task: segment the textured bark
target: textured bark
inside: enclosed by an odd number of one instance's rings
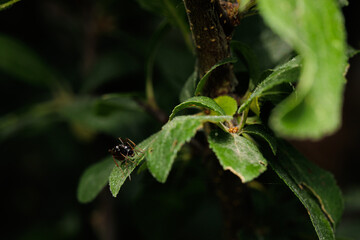
[[[232,7],[231,2],[220,2],[217,0],[184,0],[186,8],[197,56],[197,67],[201,78],[210,68],[221,60],[230,57],[231,53],[229,44],[234,26],[234,22],[239,20],[235,14],[230,20],[227,14]],[[222,207],[224,216],[224,239],[238,239],[238,233],[239,229],[248,229],[252,214],[250,197],[247,187],[241,183],[240,179],[231,173],[222,169],[214,153],[208,149],[207,143],[206,139],[198,139],[207,151],[202,151],[205,155],[205,165],[212,180],[212,184],[218,197]],[[236,97],[236,93],[234,93],[234,88],[237,82],[231,63],[217,68],[216,70],[212,72],[201,94],[213,98],[222,95],[228,94]],[[205,125],[205,131],[210,132],[210,125]]]
[[[202,77],[210,68],[221,60],[230,57],[230,49],[229,44],[233,27],[231,25],[226,13],[219,4],[219,1],[211,0],[184,0],[186,9],[195,46],[197,55],[199,76]],[[231,64],[226,64],[213,71],[206,84],[203,91],[203,95],[211,97],[232,93],[236,84],[236,79]]]

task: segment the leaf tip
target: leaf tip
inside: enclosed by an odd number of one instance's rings
[[[243,177],[245,176],[243,176],[232,168],[233,167],[228,166],[224,168],[224,170],[228,170],[230,171],[235,175],[239,177],[242,183],[244,183],[248,181]]]

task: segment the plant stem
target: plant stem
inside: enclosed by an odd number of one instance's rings
[[[189,21],[194,43],[196,47],[196,52],[198,63],[199,74],[200,78],[213,66],[220,61],[231,56],[229,43],[232,30],[229,30],[230,27],[224,11],[220,6],[219,1],[211,0],[184,0],[185,6]],[[220,95],[228,94],[232,92],[236,83],[236,79],[232,69],[232,65],[226,64],[213,71],[206,84],[203,91],[204,95],[214,98]]]
[[[231,55],[229,43],[230,43],[232,30],[234,26],[229,25],[230,22],[220,4],[219,0],[184,0],[185,6],[190,24],[190,27],[196,48],[197,61],[199,72],[199,78],[203,77],[215,64]],[[228,171],[224,171],[214,153],[209,150],[204,152],[205,165],[212,180],[215,193],[217,194],[223,210],[224,220],[224,235],[225,239],[238,239],[238,233],[240,229],[248,228],[251,222],[252,212],[250,195],[246,186],[242,184],[239,178]],[[202,91],[203,95],[213,98],[221,95],[230,94],[236,95],[233,91],[237,81],[231,64],[225,64],[212,71]],[[211,125],[204,125],[205,132],[211,131]],[[201,139],[202,146],[207,146],[206,140]],[[243,113],[243,121],[245,121],[247,113]]]
[[[240,126],[239,129],[240,131],[245,125],[249,110],[249,108],[247,108],[242,112],[241,121],[239,125]]]

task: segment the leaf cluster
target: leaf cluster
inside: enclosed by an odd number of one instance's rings
[[[268,25],[299,53],[275,67],[262,72],[256,54],[248,45],[238,41],[232,41],[232,50],[235,56],[216,63],[200,80],[196,70],[187,80],[180,94],[181,103],[173,109],[168,122],[158,132],[138,145],[143,150],[147,168],[158,181],[165,182],[172,167],[175,158],[183,145],[196,135],[199,130],[205,134],[210,148],[215,154],[224,170],[229,170],[244,183],[252,181],[260,175],[270,166],[293,192],[307,209],[319,239],[335,239],[335,229],[339,221],[343,208],[341,193],[331,174],[312,164],[287,143],[274,135],[283,136],[301,139],[305,138],[318,139],[333,132],[340,126],[342,94],[345,81],[343,76],[345,71],[347,56],[346,56],[343,24],[339,7],[332,1],[265,1],[258,1],[259,10]],[[226,64],[235,64],[235,71],[247,71],[249,76],[249,89],[241,99],[235,99],[229,96],[223,96],[213,99],[202,95],[204,86],[208,78],[215,69]],[[134,165],[129,168],[120,170],[114,168],[109,178],[111,191],[115,197],[128,176],[124,171],[132,172]],[[269,122],[264,121],[263,108],[265,102],[270,102],[274,108],[269,118]],[[175,116],[187,109],[197,109],[197,113],[191,115]],[[79,195],[81,201],[86,202],[92,199]],[[264,149],[270,149],[271,154],[263,155]]]
[[[341,110],[347,60],[343,19],[338,5],[334,0],[300,1],[258,0],[256,9],[269,28],[264,26],[262,32],[271,32],[271,41],[261,44],[261,49],[248,45],[245,38],[238,40],[236,31],[231,43],[232,57],[219,61],[202,76],[198,75],[197,69],[191,74],[187,71],[194,60],[187,65],[182,63],[190,57],[193,50],[186,18],[186,10],[174,0],[160,0],[152,1],[138,0],[139,6],[165,19],[160,23],[155,31],[146,51],[142,47],[144,42],[137,42],[132,52],[123,51],[123,59],[110,52],[101,56],[76,94],[62,82],[64,77],[42,60],[34,51],[8,36],[0,34],[0,70],[8,76],[29,84],[54,92],[51,99],[19,114],[8,114],[0,118],[0,140],[5,139],[25,126],[57,119],[68,123],[79,138],[90,140],[98,133],[113,135],[120,134],[145,139],[137,144],[135,154],[122,161],[116,160],[109,156],[87,168],[80,178],[77,195],[79,202],[86,203],[92,201],[108,183],[113,197],[117,196],[122,186],[139,165],[139,172],[147,169],[156,180],[162,183],[166,182],[176,161],[184,147],[197,144],[196,134],[203,135],[205,140],[202,157],[209,151],[214,154],[223,170],[231,172],[244,184],[251,184],[270,167],[295,195],[307,210],[319,239],[335,239],[335,230],[340,220],[343,209],[343,202],[341,193],[332,175],[307,160],[281,137],[301,139],[319,139],[336,131],[340,127]],[[224,65],[232,65],[239,80],[245,77],[247,88],[243,95],[240,91],[214,98],[207,97],[204,88],[213,71]],[[99,97],[93,92],[116,77],[137,76],[140,62],[135,55],[140,54],[145,66],[145,93],[119,92],[103,94]],[[184,58],[182,50],[175,49],[171,56],[161,48],[163,39],[170,36],[173,27],[179,29],[188,53]],[[162,74],[168,85],[156,84],[152,81]],[[127,47],[133,44],[133,39],[121,37]],[[0,9],[18,1],[1,1]],[[178,98],[181,102],[174,107],[173,100]],[[154,120],[164,121],[161,128]],[[179,64],[169,64],[170,60],[179,61]],[[244,5],[240,5],[239,12],[244,11]],[[175,45],[178,40],[171,38]],[[163,115],[169,116],[165,122]],[[253,10],[254,1],[250,1]],[[169,105],[172,110],[167,112]]]

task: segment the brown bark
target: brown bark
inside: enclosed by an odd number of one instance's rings
[[[219,1],[211,0],[184,0],[185,5],[196,50],[198,65],[199,76],[202,77],[213,65],[226,58],[230,57],[230,49],[229,44],[233,27],[231,26],[231,22],[228,18],[226,13],[219,4]],[[236,84],[236,79],[231,64],[226,64],[213,71],[206,84],[203,91],[203,95],[211,97],[232,93]]]

